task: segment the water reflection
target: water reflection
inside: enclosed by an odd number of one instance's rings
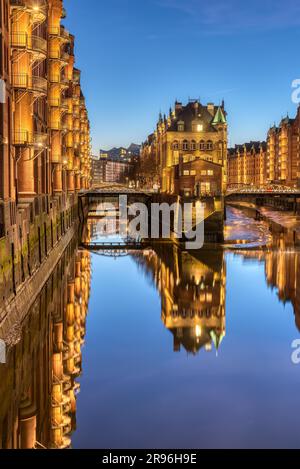
[[[90,253],[77,251],[74,240],[63,255],[46,285],[32,307],[24,323],[13,327],[13,333],[5,340],[10,343],[7,353],[7,363],[0,366],[0,448],[66,448],[71,445],[71,434],[76,428],[76,397],[80,389],[77,379],[81,373],[82,367],[81,349],[84,343],[86,318],[90,289]]]
[[[204,347],[206,351],[211,351],[213,346],[218,349],[225,335],[225,303],[226,271],[223,251],[202,251],[193,255],[187,252],[182,251],[176,246],[156,246],[152,251],[134,255],[134,260],[145,270],[150,272],[161,298],[161,318],[164,325],[174,336],[174,351],[179,352],[182,346],[189,353],[195,354]]]
[[[75,239],[65,252],[32,308],[23,324],[13,325],[6,339],[9,344],[6,365],[0,365],[0,448],[67,448],[71,446],[72,435],[76,429],[77,396],[80,386],[78,379],[82,372],[82,348],[85,338],[91,276],[91,254],[79,249]],[[121,252],[117,255],[127,255],[130,262],[134,262],[138,269],[132,281],[137,281],[138,277],[146,276],[159,293],[162,325],[173,335],[173,352],[183,351],[193,355],[207,351],[217,353],[220,348],[228,344],[227,351],[234,347],[236,336],[233,330],[231,303],[226,301],[226,289],[232,280],[227,278],[228,267],[233,258],[220,249],[191,252],[182,251],[177,245],[154,244],[150,250]],[[294,309],[296,325],[300,331],[300,252],[295,249],[295,238],[293,232],[279,228],[277,224],[269,224],[268,231],[273,243],[261,249],[233,250],[233,256],[244,259],[245,263],[253,262],[257,265],[264,265],[266,285],[277,290],[279,302],[291,302]],[[84,242],[98,238],[97,222],[89,221],[84,232]],[[109,276],[108,283],[114,283],[113,267],[106,270],[108,263],[99,261],[95,275]],[[98,285],[93,285],[93,293],[97,298],[97,306],[113,301],[112,297],[104,298],[105,291],[98,297]],[[107,367],[113,366],[114,349],[106,352]],[[97,396],[98,390],[93,383],[86,387],[86,392]],[[95,410],[82,394],[87,415]],[[112,347],[111,343],[97,341],[93,344],[102,351],[101,347]],[[127,334],[142,335],[142,330],[129,328]],[[127,348],[121,345],[122,360],[126,361]],[[152,310],[150,321],[158,317],[159,310]],[[165,340],[153,326],[153,334]],[[186,366],[186,374],[190,366],[179,361],[178,366]],[[194,367],[200,367],[198,360],[192,360]],[[121,298],[117,306],[121,311],[123,304]],[[208,364],[210,360],[201,360],[203,365]],[[243,302],[249,302],[252,298],[245,298]],[[122,278],[126,287],[128,279]],[[89,370],[96,370],[90,363]],[[97,313],[98,321],[104,321]],[[101,402],[98,407],[105,406],[105,402]],[[232,297],[236,292],[227,292]],[[112,328],[116,334],[115,323]],[[266,229],[265,220],[262,226]],[[144,283],[145,290],[149,287]]]
[[[259,261],[264,264],[266,283],[272,289],[276,289],[279,301],[285,304],[291,302],[294,310],[296,327],[300,332],[300,252],[286,248],[284,249],[284,244],[280,247],[284,250],[277,250],[272,249],[264,251],[239,251],[235,254],[242,257],[247,261]]]

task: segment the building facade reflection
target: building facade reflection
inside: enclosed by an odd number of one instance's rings
[[[6,365],[0,365],[0,448],[18,449],[45,448],[61,449],[71,447],[71,435],[76,427],[76,399],[80,386],[76,380],[82,372],[82,347],[84,343],[86,318],[90,291],[91,270],[89,252],[77,251],[77,243],[75,239],[66,250],[45,286],[33,305],[24,323],[15,328],[11,337],[7,338],[8,345]]]
[[[246,260],[259,260],[264,264],[266,281],[268,286],[272,289],[277,289],[277,293],[279,301],[285,304],[289,302],[292,304],[295,317],[295,323],[298,330],[300,331],[300,252],[298,251],[287,248],[285,249],[271,249],[264,251],[239,251],[237,255],[241,256]]]
[[[175,245],[161,245],[152,250],[134,256],[139,265],[148,273],[155,284],[161,296],[161,318],[164,325],[172,334],[174,338],[174,351],[179,352],[182,346],[188,353],[196,354],[203,348],[207,351],[211,351],[215,347],[217,351],[226,333],[225,299],[226,293],[226,271],[223,251],[203,251],[196,253],[189,253],[181,250]]]

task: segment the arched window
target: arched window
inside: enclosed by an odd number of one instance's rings
[[[185,141],[184,139],[182,147],[183,151],[185,151],[189,150],[189,143],[186,139]]]
[[[208,146],[206,147],[208,151],[212,151],[213,149],[213,142],[210,140],[208,140],[206,145]]]
[[[184,121],[178,121],[178,131],[180,132],[184,132],[185,128],[185,124]]]
[[[191,150],[194,151],[196,150],[196,141],[192,140],[191,145]]]
[[[202,151],[205,151],[206,149],[206,145],[204,140],[201,140],[199,145],[199,149]]]
[[[174,141],[172,145],[173,150],[177,150],[175,151],[179,150],[179,145],[178,141]]]

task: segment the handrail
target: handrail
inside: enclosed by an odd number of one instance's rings
[[[15,145],[36,145],[42,147],[42,146],[46,146],[48,138],[48,134],[46,133],[30,132],[26,130],[18,130],[20,131],[15,131],[13,134],[13,141]]]
[[[25,73],[21,74],[14,74],[12,77],[12,82],[14,87],[20,89],[31,90],[47,94],[47,82],[46,78],[34,75],[24,74]]]

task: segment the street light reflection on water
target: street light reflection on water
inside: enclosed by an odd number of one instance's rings
[[[255,220],[246,213],[233,208],[228,210],[227,240],[224,248],[187,252],[172,244],[156,244],[146,250],[124,252],[116,257],[109,252],[91,253],[91,262],[90,278],[84,274],[86,284],[78,281],[79,269],[78,259],[67,275],[70,285],[75,274],[75,292],[69,286],[64,299],[69,315],[59,328],[59,317],[55,323],[56,337],[49,359],[50,368],[44,367],[39,376],[45,373],[53,379],[53,368],[58,373],[58,354],[62,353],[64,374],[72,374],[69,386],[70,405],[65,407],[66,415],[71,415],[71,422],[66,420],[64,438],[69,438],[73,448],[218,448],[241,447],[298,447],[298,416],[300,368],[291,361],[292,342],[300,336],[300,260],[295,233],[263,220]],[[24,408],[24,393],[31,397],[29,383],[36,382],[31,367],[26,368],[26,387],[20,379],[22,368],[18,363],[18,346],[26,347],[26,334],[21,332],[18,345],[14,345],[8,352],[10,367],[0,368],[1,381],[0,394],[7,397],[1,400],[0,417],[3,446],[19,447],[21,442],[13,436],[13,423],[17,409]],[[41,418],[39,405],[32,408],[36,416],[36,440],[45,447],[54,447],[53,438],[57,435],[53,413],[48,402],[48,413]],[[31,319],[26,329],[40,346],[37,350],[37,359],[41,361],[43,345],[52,333],[46,328],[41,336]],[[79,298],[84,304],[91,290],[88,313],[82,318],[83,309],[78,310]],[[91,240],[99,235],[95,220],[89,227]],[[13,375],[19,391],[13,394],[8,377]],[[39,386],[40,400],[48,401],[43,386]],[[66,337],[69,341],[69,350],[62,347]],[[72,338],[79,339],[80,350],[76,341],[70,345]],[[80,251],[75,256],[90,256]],[[63,339],[61,353],[58,337]]]

